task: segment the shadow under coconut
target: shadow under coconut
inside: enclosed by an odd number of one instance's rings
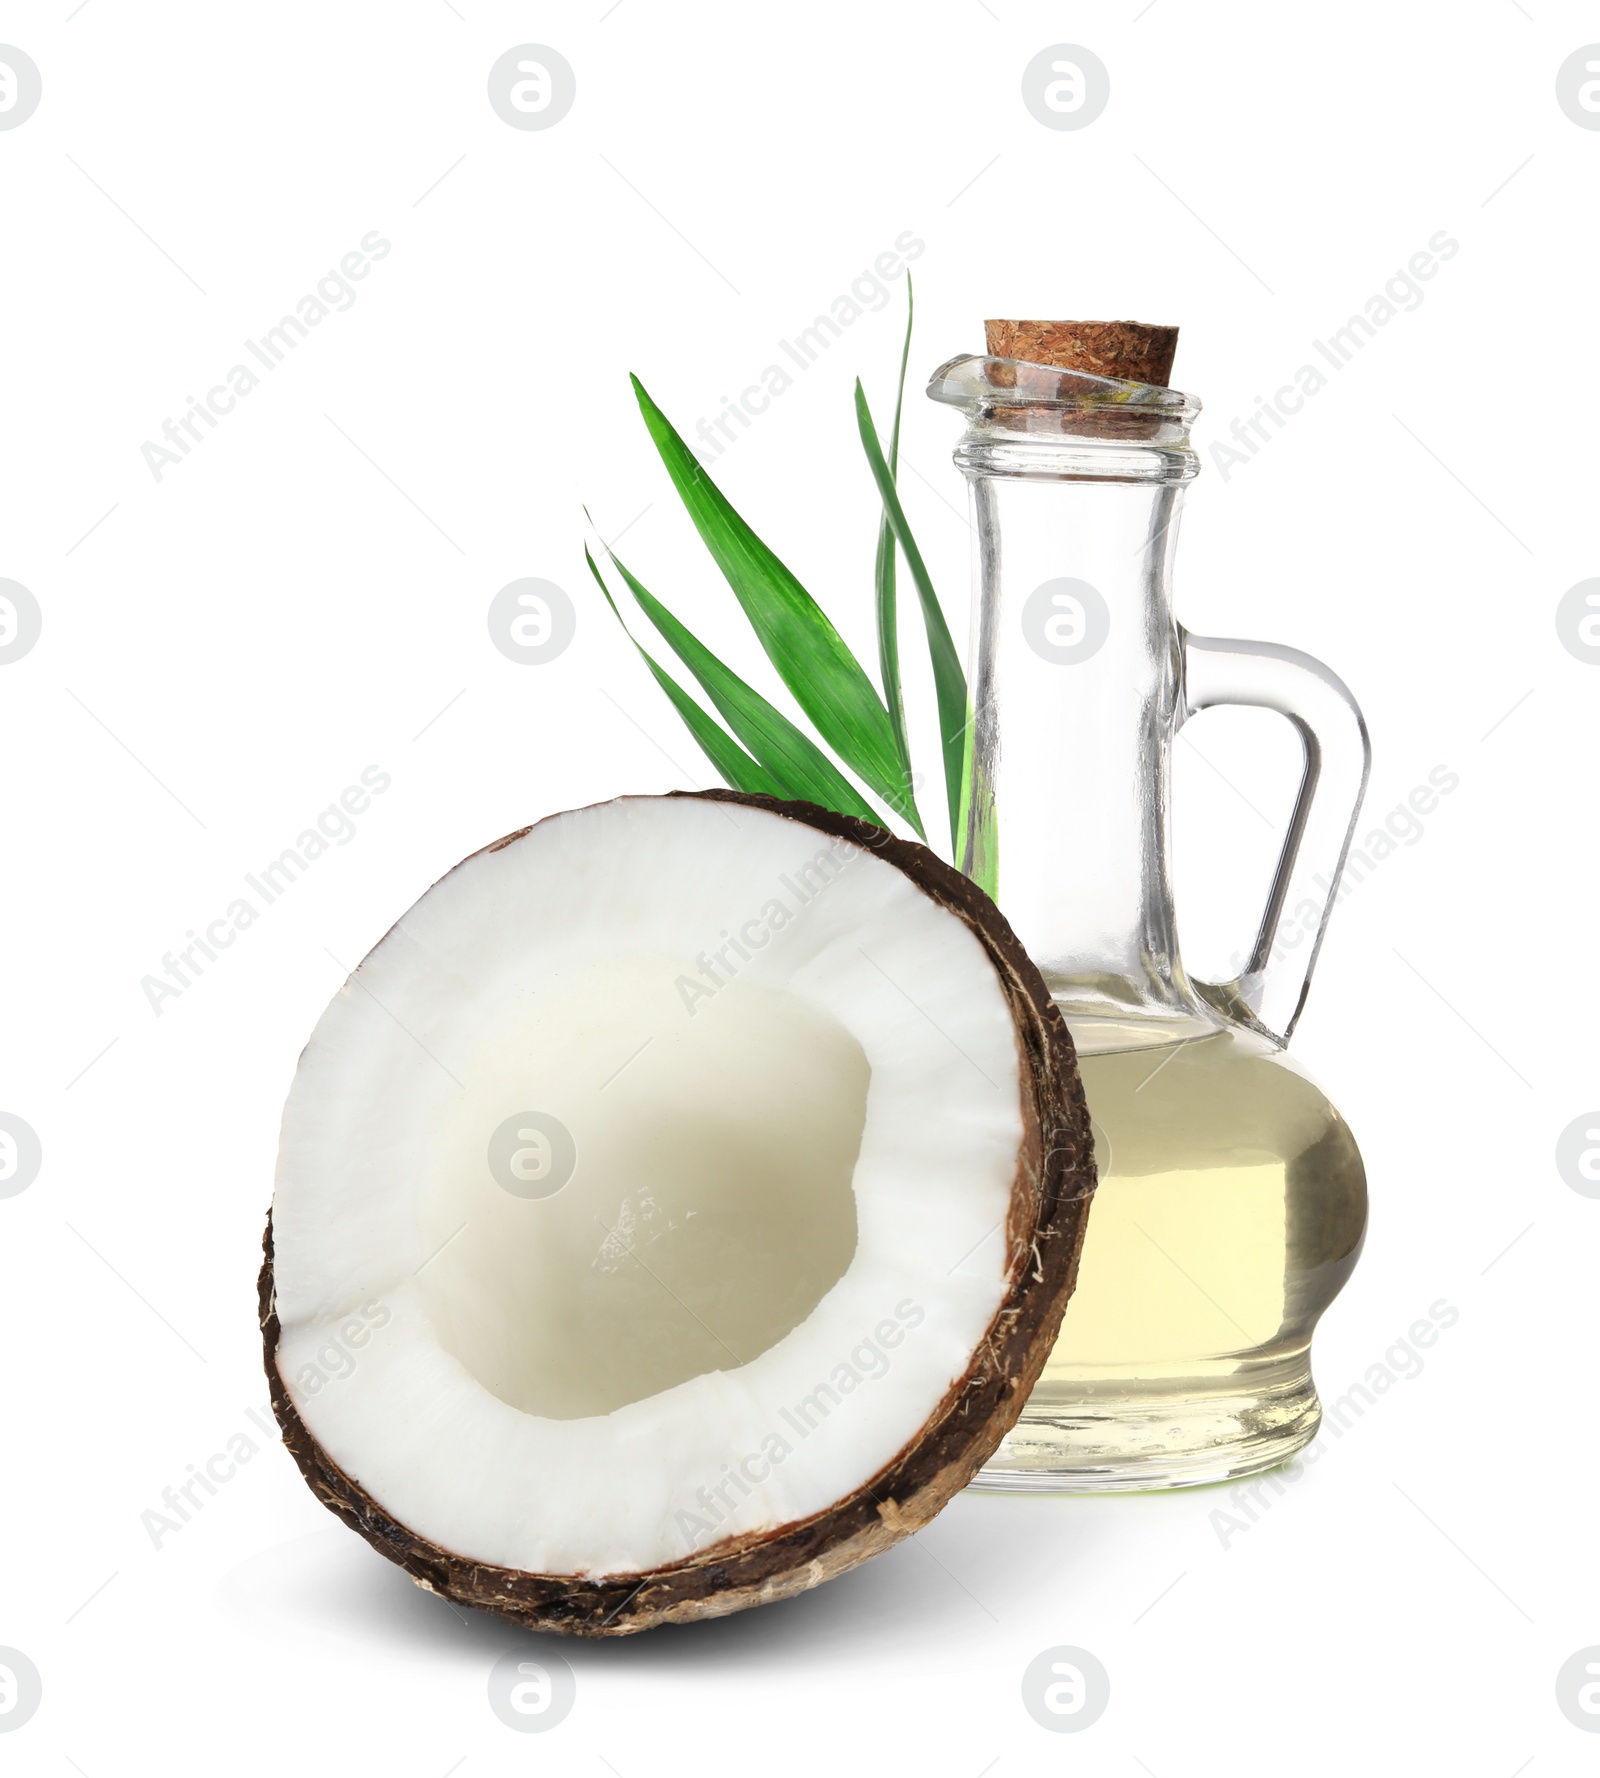
[[[577,1669],[671,1670],[681,1667],[781,1665],[788,1671],[811,1656],[830,1665],[893,1641],[900,1649],[983,1636],[1043,1596],[1070,1596],[1080,1590],[1090,1569],[1118,1562],[1117,1545],[1137,1535],[1124,1501],[962,1496],[928,1529],[883,1556],[794,1599],[701,1622],[666,1626],[618,1639],[588,1639],[535,1633],[429,1593],[352,1534],[333,1528],[275,1546],[248,1560],[218,1583],[218,1601],[257,1624],[323,1639],[384,1643],[426,1658],[491,1663],[520,1637],[558,1650]]]

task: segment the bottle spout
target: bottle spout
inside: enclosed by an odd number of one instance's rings
[[[1202,405],[1196,397],[1156,384],[990,355],[964,354],[936,369],[926,391],[930,399],[962,410],[969,425],[954,454],[957,465],[970,476],[1057,480],[1094,480],[1181,485],[1198,473],[1199,460],[1189,441],[1190,428]]]
[[[1185,444],[1191,423],[1202,407],[1197,398],[1161,385],[1003,357],[963,353],[936,369],[926,391],[931,400],[961,409],[975,426],[994,427],[1005,431],[1161,444]]]

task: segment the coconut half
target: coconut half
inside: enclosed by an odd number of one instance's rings
[[[717,792],[624,799],[551,817],[468,858],[428,891],[362,962],[315,1027],[287,1101],[259,1301],[268,1376],[285,1440],[318,1498],[427,1588],[534,1628],[610,1636],[782,1599],[842,1572],[925,1525],[974,1474],[1016,1419],[1054,1340],[1076,1270],[1093,1178],[1088,1120],[1069,1036],[1040,978],[990,899],[925,848],[813,806]]]

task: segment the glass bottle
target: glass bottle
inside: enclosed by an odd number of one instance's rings
[[[936,371],[928,393],[967,415],[955,460],[969,480],[977,544],[970,680],[975,710],[971,794],[962,867],[992,891],[1047,981],[1075,1039],[1094,1128],[1100,1177],[1076,1287],[1058,1343],[1018,1425],[980,1477],[980,1487],[1082,1491],[1180,1486],[1244,1475],[1279,1463],[1313,1437],[1321,1416],[1309,1362],[1313,1328],[1356,1264],[1367,1220],[1364,1166],[1345,1121],[1284,1049],[1301,1011],[1367,776],[1369,749],[1362,717],[1347,689],[1327,668],[1293,649],[1190,635],[1173,618],[1169,581],[1183,491],[1199,467],[1187,435],[1199,402],[1177,391],[992,357],[961,357]],[[1178,727],[1198,710],[1217,704],[1263,705],[1288,717],[1304,742],[1304,775],[1253,952],[1237,980],[1213,985],[1187,976],[1180,957],[1168,866],[1170,753]]]

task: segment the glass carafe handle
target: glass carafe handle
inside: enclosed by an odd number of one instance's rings
[[[1198,636],[1180,629],[1185,672],[1178,722],[1217,704],[1271,708],[1288,718],[1301,735],[1305,768],[1255,944],[1244,969],[1232,982],[1195,985],[1205,998],[1231,1017],[1258,1026],[1281,1043],[1287,1043],[1302,1010],[1367,782],[1371,751],[1365,721],[1348,688],[1329,668],[1303,652],[1273,644]]]

